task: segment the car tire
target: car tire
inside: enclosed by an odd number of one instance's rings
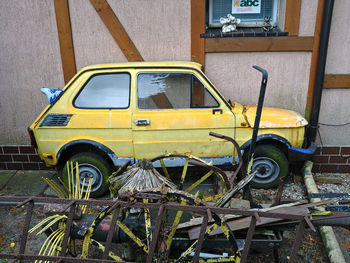
[[[112,171],[111,167],[105,159],[101,156],[95,153],[89,152],[85,152],[77,154],[70,157],[67,162],[73,162],[74,168],[76,161],[79,165],[79,173],[81,180],[81,185],[84,177],[86,178],[85,185],[87,186],[88,182],[88,178],[92,178],[93,182],[91,188],[90,197],[97,197],[101,196],[106,193],[109,187],[108,179]],[[63,166],[62,174],[63,180],[67,186],[68,184],[68,172],[67,163]]]
[[[250,185],[254,188],[260,188],[267,189],[277,187],[279,183],[280,178],[283,178],[287,176],[289,171],[289,163],[287,158],[283,151],[276,147],[271,145],[258,145],[255,149],[254,160],[252,166],[252,172],[258,170],[257,175],[251,180]],[[247,164],[247,155],[245,160]]]

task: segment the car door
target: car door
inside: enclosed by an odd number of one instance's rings
[[[213,160],[214,164],[222,164],[229,163],[232,159],[233,149],[232,144],[213,137],[209,136],[210,131],[234,137],[234,114],[201,74],[194,70],[168,69],[156,69],[138,72],[136,79],[136,93],[132,119],[133,140],[135,156],[137,160],[144,158],[150,158],[169,153],[185,153]],[[178,165],[175,163],[167,165],[174,166]]]
[[[131,108],[130,104],[131,90],[131,77],[130,73],[122,70],[100,70],[86,72],[82,77],[80,88],[75,89],[69,96],[70,103],[72,116],[67,130],[71,140],[87,140],[97,142],[107,147],[114,152],[115,156],[111,156],[115,165],[122,165],[128,160],[134,160],[132,140],[131,117]]]

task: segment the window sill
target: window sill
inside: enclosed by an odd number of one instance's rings
[[[204,39],[205,45],[205,53],[228,52],[282,52],[305,51],[312,51],[313,49],[314,37],[298,37],[282,36],[278,37],[270,36],[268,37],[232,37],[206,38]]]
[[[237,31],[228,33],[222,33],[221,29],[219,28],[211,28],[207,30],[205,34],[201,34],[200,37],[203,38],[219,38],[240,37],[277,37],[288,36],[288,32],[283,32],[278,28],[276,28],[270,31],[266,32],[262,31],[263,30],[259,27],[252,27],[248,28],[237,28]]]

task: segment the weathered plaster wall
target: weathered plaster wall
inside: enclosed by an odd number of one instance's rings
[[[169,0],[135,0],[121,1],[109,0],[108,2],[137,48],[145,61],[174,60],[190,60],[190,1],[186,0],[179,0],[175,1]],[[110,34],[92,5],[84,0],[69,0],[72,25],[74,46],[75,50],[77,66],[78,69],[91,64],[111,62],[124,62],[126,59]]]
[[[350,39],[350,30],[349,26],[350,20],[349,12],[350,8],[350,1],[346,0],[336,0],[334,6],[327,59],[326,68],[326,74],[350,74],[350,51],[349,47]],[[350,122],[350,109],[349,105],[350,89],[331,89],[329,90],[323,90],[319,122],[329,124],[342,124]],[[325,126],[320,125],[320,133],[322,141],[324,145],[350,145],[350,125],[333,127]]]
[[[26,130],[27,128],[46,105],[46,98],[40,92],[40,87],[44,85],[62,87],[64,83],[60,57],[59,44],[57,40],[57,31],[53,1],[39,0],[34,1],[30,0],[13,0],[9,1],[3,0],[0,3],[0,86],[1,93],[0,98],[0,144],[30,144]]]
[[[302,36],[313,36],[314,32],[316,17],[317,8],[318,4],[318,0],[302,0],[301,10],[300,14],[299,35]]]
[[[297,111],[303,113],[305,109],[309,75],[311,52],[271,52],[267,53],[257,52],[251,53],[228,53],[206,54],[206,72],[208,76],[214,84],[223,94],[226,98],[237,101],[242,104],[257,104],[261,81],[261,73],[253,69],[251,65],[258,65],[268,70],[269,76],[264,105],[268,106],[285,108]]]
[[[30,144],[26,130],[47,104],[45,96],[40,93],[40,87],[45,85],[60,87],[64,86],[55,14],[53,1],[41,0],[16,0],[12,1],[0,0],[0,87],[1,91],[0,102],[1,119],[0,134],[0,144],[11,145]],[[107,0],[111,6],[141,54],[146,61],[167,60],[190,60],[190,0],[131,0],[125,1]],[[92,64],[115,62],[123,62],[127,60],[88,0],[70,0],[69,4],[77,69]]]

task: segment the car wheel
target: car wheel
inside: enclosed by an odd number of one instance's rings
[[[255,150],[254,159],[252,166],[252,172],[257,170],[257,173],[250,183],[251,186],[255,188],[262,188],[267,189],[276,187],[279,183],[279,179],[284,177],[288,175],[289,168],[289,164],[288,160],[283,152],[278,148],[274,146],[270,145],[258,145]]]
[[[79,171],[80,183],[82,184],[85,177],[85,185],[87,188],[89,178],[93,179],[92,183],[90,197],[96,197],[101,196],[107,192],[109,186],[108,179],[111,173],[111,167],[105,159],[99,155],[91,152],[85,152],[74,155],[68,159],[68,162],[73,162],[74,168],[76,161],[79,165]],[[68,185],[68,173],[67,162],[63,168],[62,174],[64,182]],[[75,180],[72,181],[75,182]]]

